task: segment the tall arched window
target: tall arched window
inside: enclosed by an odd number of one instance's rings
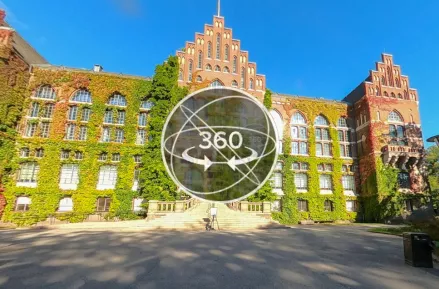
[[[89,90],[82,89],[75,92],[71,98],[69,102],[69,109],[67,118],[68,122],[66,127],[65,140],[76,140],[83,141],[87,140],[88,128],[86,124],[89,120],[91,115],[91,108],[81,105],[76,104],[81,103],[91,104],[92,102],[91,96]]]
[[[353,135],[350,130],[348,123],[349,123],[346,118],[343,117],[338,120],[337,125],[338,136],[340,151],[340,157],[349,158],[353,157],[354,143],[352,139]]]
[[[233,63],[233,71],[232,69],[233,73],[237,73],[237,56],[234,56]]]
[[[36,101],[32,102],[28,115],[28,117],[23,135],[26,137],[31,137],[38,136],[44,138],[49,138],[49,133],[51,121],[55,108],[55,102],[56,95],[54,89],[49,85],[44,85],[39,87],[32,98],[38,99],[42,99],[44,101]],[[37,136],[37,129],[40,132]]]
[[[319,156],[330,156],[332,155],[331,148],[331,141],[329,133],[329,123],[325,117],[321,115],[320,115],[318,116],[317,116],[314,122],[315,131],[316,143],[316,155]]]
[[[181,69],[179,72],[179,80],[182,81],[183,81],[183,72]]]
[[[291,153],[294,155],[308,155],[308,144],[307,127],[307,123],[303,114],[299,112],[295,112],[291,118],[290,127],[291,136],[292,144],[291,142],[292,149]]]
[[[408,100],[409,98],[408,93],[405,89],[404,94],[404,99]]]
[[[241,70],[241,88],[245,89],[246,86],[245,79],[246,74],[245,67],[242,67]]]
[[[226,44],[225,47],[225,61],[229,61],[229,45]]]
[[[198,56],[198,64],[197,68],[202,69],[203,59],[203,52],[201,51],[199,51]]]
[[[127,106],[126,98],[122,95],[118,93],[114,93],[114,94],[110,96],[108,100],[107,105],[118,106]]]
[[[193,65],[193,61],[191,60],[189,60],[188,69],[188,75],[189,81],[192,81]]]
[[[54,89],[49,85],[41,85],[37,90],[34,97],[36,98],[53,100],[56,98],[56,94]]]
[[[119,93],[115,91],[109,98],[107,104],[108,107],[105,112],[104,117],[101,138],[101,142],[112,142],[121,143],[125,140],[123,126],[120,126],[125,124],[126,114],[124,107],[128,105],[125,97]]]
[[[376,86],[375,91],[376,96],[379,96],[380,94],[380,90],[378,86]]]
[[[398,111],[395,110],[390,112],[388,116],[389,130],[390,144],[393,145],[407,146],[407,141],[405,135],[405,128],[403,119],[401,115]]]
[[[395,78],[395,84],[397,87],[401,87],[401,84],[398,78]]]
[[[216,59],[218,59],[219,61],[221,54],[221,34],[219,33],[217,33],[216,42]]]
[[[270,110],[270,113],[274,121],[276,131],[277,131],[278,136],[279,140],[278,147],[278,152],[281,153],[282,153],[283,149],[282,144],[283,144],[284,124],[283,119],[280,113],[276,110]]]
[[[249,89],[254,89],[254,83],[253,79],[250,79],[250,81],[249,85],[250,85]]]
[[[209,40],[208,45],[208,51],[207,58],[212,58],[212,44]]]
[[[386,80],[385,76],[382,76],[381,79],[381,83],[382,85],[386,85]]]
[[[389,86],[392,86],[393,82],[392,84],[393,81],[391,80],[393,80],[391,68],[389,66],[387,69],[388,78]]]

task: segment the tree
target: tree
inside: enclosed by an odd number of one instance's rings
[[[264,95],[264,99],[263,102],[264,106],[268,109],[271,109],[272,105],[272,92],[268,89],[267,89]]]
[[[439,208],[439,147],[433,146],[427,149],[426,162],[426,171],[428,178],[428,184],[430,188],[433,201],[433,206],[437,211]]]
[[[162,159],[161,150],[161,138],[163,127],[167,117],[173,108],[187,93],[187,89],[178,86],[178,79],[179,69],[178,58],[175,56],[170,56],[166,62],[156,67],[155,74],[153,78],[151,90],[148,97],[154,104],[150,112],[147,128],[148,136],[148,141],[145,149],[146,153],[143,163],[141,175],[141,193],[144,198],[148,200],[175,200],[178,195],[177,187],[168,174]]]
[[[254,202],[267,201],[272,202],[276,200],[278,198],[277,197],[276,193],[274,193],[271,186],[270,181],[267,181],[256,193],[247,198],[249,202]]]

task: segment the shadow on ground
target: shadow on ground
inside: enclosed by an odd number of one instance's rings
[[[173,288],[364,288],[406,288],[415,289],[437,288],[439,281],[439,270],[414,268],[403,264],[402,239],[398,237],[368,233],[366,227],[354,226],[312,226],[287,229],[261,230],[250,232],[225,232],[221,231],[199,232],[115,231],[18,230],[0,231],[0,288]]]

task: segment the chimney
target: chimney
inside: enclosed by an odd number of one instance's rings
[[[97,64],[95,66],[94,64],[93,71],[96,72],[102,72],[103,71],[103,67],[101,65]]]

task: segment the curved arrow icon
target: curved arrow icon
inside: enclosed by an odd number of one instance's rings
[[[234,156],[229,160],[226,162],[213,162],[205,155],[204,154],[204,159],[200,159],[196,158],[193,157],[188,154],[189,151],[195,148],[196,147],[193,147],[186,149],[182,154],[183,159],[187,161],[196,164],[205,166],[204,167],[204,171],[205,171],[213,164],[225,164],[229,165],[232,169],[234,171],[236,170],[236,166],[248,163],[258,158],[258,154],[254,149],[247,147],[246,148],[250,150],[252,153],[250,156],[242,159],[238,159]]]

